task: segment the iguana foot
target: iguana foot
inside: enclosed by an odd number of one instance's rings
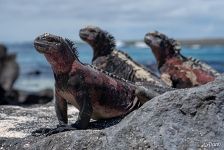
[[[71,127],[82,130],[82,129],[86,129],[88,125],[89,124],[85,124],[85,125],[80,122],[81,121],[77,121],[73,124],[71,124]]]
[[[136,90],[135,93],[137,97],[138,97],[140,102],[143,104],[153,98],[160,95],[159,94],[159,93],[156,92],[150,89],[148,89],[143,86],[139,86]]]
[[[53,134],[57,134],[58,133],[68,131],[74,130],[78,129],[69,125],[58,125],[57,128],[41,128],[32,132],[31,135],[34,136],[40,136],[44,135],[45,136],[49,136]]]
[[[32,132],[31,133],[32,136],[39,136],[44,135],[50,131],[51,130],[53,129],[49,128],[41,128],[39,129],[38,129]]]

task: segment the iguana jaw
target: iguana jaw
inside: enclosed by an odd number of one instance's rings
[[[61,49],[62,48],[62,44],[61,42],[62,38],[58,36],[53,35],[48,33],[44,33],[44,34],[37,37],[34,41],[34,47],[36,48],[38,52],[43,53],[50,53],[55,52]]]
[[[96,44],[97,37],[99,34],[100,29],[97,27],[91,26],[87,26],[87,27],[80,29],[79,34],[80,38],[86,42],[93,46]]]
[[[153,33],[147,33],[144,38],[145,43],[149,46],[151,47],[160,48],[160,45],[162,41],[162,39],[160,39],[160,38],[156,36],[156,32],[151,32]]]
[[[156,58],[158,66],[159,68],[165,60],[166,54],[165,49],[161,49],[164,47],[161,47],[162,39],[161,39],[155,35],[157,35],[157,32],[152,32],[154,33],[147,33],[144,38],[145,43],[150,47],[153,53]]]

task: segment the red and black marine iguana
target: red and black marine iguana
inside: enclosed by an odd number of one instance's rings
[[[99,68],[111,73],[115,74],[118,76],[130,81],[135,82],[139,81],[146,82],[152,85],[163,86],[167,86],[163,81],[158,78],[155,74],[143,66],[139,64],[131,58],[128,54],[116,49],[115,41],[114,37],[107,32],[103,30],[98,27],[93,26],[89,26],[79,30],[81,31],[79,33],[81,39],[88,43],[92,48],[93,50],[93,55],[92,64],[98,67]]]
[[[176,88],[186,88],[201,85],[214,80],[216,77],[220,75],[219,73],[208,65],[198,60],[184,57],[180,52],[181,48],[179,43],[176,40],[168,38],[167,36],[163,34],[158,32],[153,32],[155,33],[147,33],[144,38],[145,42],[151,49],[156,58],[158,66],[158,68],[161,74],[161,79],[162,79],[173,87]]]
[[[36,50],[44,55],[50,64],[54,74],[55,80],[55,104],[56,114],[59,121],[59,125],[56,129],[48,130],[42,129],[32,132],[35,133],[46,133],[49,135],[53,133],[75,129],[86,129],[91,118],[97,120],[102,119],[106,119],[125,115],[137,108],[138,108],[145,102],[158,95],[158,93],[140,86],[138,86],[126,80],[125,80],[89,65],[81,63],[78,57],[76,48],[74,47],[74,43],[67,39],[57,36],[49,34],[46,34],[39,36],[35,39],[34,44]],[[67,125],[68,121],[67,112],[67,102],[73,105],[80,111],[77,122],[71,126]]]

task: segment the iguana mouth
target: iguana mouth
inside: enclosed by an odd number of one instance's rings
[[[152,46],[158,46],[159,48],[162,39],[161,38],[158,34],[158,32],[154,32],[150,33],[147,33],[145,36],[144,40],[147,45]]]
[[[94,33],[85,28],[81,29],[80,28],[79,34],[80,38],[85,41],[87,42],[91,42],[90,43],[94,41],[96,37],[95,37]]]
[[[58,51],[56,50],[60,49],[61,45],[62,45],[61,41],[61,37],[56,36],[48,33],[46,33],[42,35],[37,37],[34,41],[34,46],[37,50],[38,51],[41,53],[50,53],[54,51]]]
[[[87,39],[89,35],[86,31],[85,29],[80,29],[79,34],[79,35],[82,40],[86,40]]]
[[[146,34],[144,40],[146,44],[151,45],[152,41],[151,36],[148,34]]]

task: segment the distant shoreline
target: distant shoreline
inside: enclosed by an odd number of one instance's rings
[[[210,46],[215,45],[224,45],[224,38],[217,38],[211,39],[207,38],[209,39],[177,39],[177,41],[178,41],[182,44],[180,45],[187,46],[198,45],[207,46],[212,45]],[[124,40],[123,42],[128,45],[133,45],[137,42],[143,42],[145,41],[139,40],[133,40],[127,41],[129,40]]]
[[[224,45],[224,39],[196,39],[192,40],[177,40],[181,42],[181,44],[186,46],[191,45],[206,45],[204,46],[213,45]]]

